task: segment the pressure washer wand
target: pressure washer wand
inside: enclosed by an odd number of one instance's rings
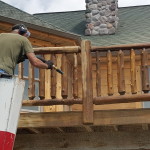
[[[63,74],[65,73],[59,69],[54,65],[52,65],[52,66],[58,73]],[[46,60],[42,58],[37,56],[38,60],[39,59],[44,63],[48,62]]]

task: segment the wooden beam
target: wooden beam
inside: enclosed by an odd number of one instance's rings
[[[82,104],[82,100],[80,99],[44,99],[46,100],[42,99],[44,100],[23,100],[23,106],[43,106],[58,105],[67,105],[78,104]]]
[[[22,62],[18,64],[18,76],[21,80],[22,78],[23,80],[24,70],[23,62]]]
[[[52,150],[59,149],[74,149],[83,150],[87,149],[94,150],[102,150],[100,149],[107,150],[132,150],[149,150],[150,148],[150,143],[149,141],[150,137],[150,133],[146,131],[140,132],[139,130],[135,131],[136,130],[132,129],[134,131],[125,131],[119,132],[111,131],[103,132],[85,133],[87,132],[81,133],[70,133],[58,134],[54,133],[48,134],[38,134],[40,135],[32,134],[19,134],[17,135],[14,150],[20,150],[18,149],[25,150],[47,150],[54,149]]]
[[[61,94],[64,99],[66,99],[68,96],[68,61],[67,56],[64,52],[64,54],[62,54],[62,67],[61,67],[63,72],[65,73],[63,74],[61,84],[62,82],[62,87]]]
[[[136,78],[136,68],[135,55],[135,50],[131,49],[131,55],[130,53],[131,61],[130,62],[131,66],[130,70],[131,74],[131,90],[132,94],[136,94],[137,92]]]
[[[118,84],[118,91],[120,95],[126,94],[125,93],[125,81],[124,66],[124,54],[122,50],[121,49],[118,53],[117,60],[117,70]]]
[[[28,96],[30,100],[34,99],[35,97],[35,89],[34,76],[34,67],[35,66],[31,65],[30,61],[28,65],[29,67],[28,68],[29,72],[28,79],[29,77],[28,82],[29,82],[28,89]]]
[[[142,70],[142,90],[144,93],[148,93],[150,89],[149,76],[149,71],[148,58],[148,54],[147,50],[143,49],[142,54],[141,66]]]
[[[71,112],[57,112],[37,113],[24,113],[20,115],[20,119],[19,121],[18,128],[36,128],[41,127],[39,128],[56,127],[68,127],[79,126],[83,126],[82,114],[83,113],[78,111],[74,112],[73,111]],[[150,109],[131,109],[127,110],[104,110],[94,111],[94,116],[93,125],[96,126],[100,126],[119,125],[126,125],[145,124],[150,124]]]
[[[14,150],[149,150],[150,148],[150,132],[146,131],[142,131],[135,125],[131,126],[124,126],[129,129],[125,130],[127,131],[123,131],[115,132],[117,131],[107,130],[107,128],[102,132],[97,131],[93,132],[88,132],[90,133],[84,132],[64,133],[63,134],[50,132],[46,134],[17,134]]]
[[[44,99],[45,97],[45,70],[43,69],[39,69],[39,81],[40,79],[39,84],[39,95],[40,99]]]
[[[91,44],[91,42],[86,40],[83,40],[81,43],[81,56],[82,60],[81,58],[82,63],[81,61],[82,67],[82,89],[83,93],[82,91],[83,103],[83,121],[85,124],[89,124],[93,122],[93,104],[92,100],[93,98],[92,77],[92,64],[90,52]]]
[[[51,72],[48,68],[46,71],[45,69],[45,85],[44,83],[45,87],[44,86],[45,89],[45,98],[47,99],[51,99]],[[50,112],[51,108],[52,107],[46,106],[48,107],[43,107],[44,112]],[[49,54],[45,54],[47,55],[44,55],[45,60],[51,60],[51,55]]]
[[[107,65],[107,79],[108,91],[108,95],[111,96],[114,94],[113,83],[113,75],[112,62],[112,54],[110,50],[107,52],[107,60],[108,58]]]
[[[60,47],[43,47],[33,48],[34,52],[37,54],[43,53],[41,54],[46,53],[56,53],[54,54],[58,53],[62,53],[60,54],[65,53],[77,53],[81,51],[81,48],[78,46],[64,46]]]
[[[127,95],[113,96],[95,97],[94,100],[93,104],[94,103],[96,105],[110,104],[121,103],[126,103],[137,102],[150,101],[150,94],[135,94],[131,95]]]
[[[33,38],[37,38],[43,41],[46,41],[52,43],[54,45],[76,45],[75,43],[76,41],[72,39],[64,37],[49,33],[44,31],[45,32],[37,30],[29,28],[28,28],[31,33],[31,35]]]
[[[78,98],[78,83],[79,79],[78,70],[78,64],[77,55],[78,54],[74,53],[73,67],[73,84],[72,82],[73,86],[73,96],[74,98]]]
[[[96,90],[98,98],[100,95],[101,97],[101,66],[100,57],[100,53],[98,50],[96,53]]]
[[[121,103],[128,103],[137,102],[150,101],[150,94],[137,94],[133,95],[129,95],[113,96],[109,96],[97,97],[93,98],[93,104],[98,105],[110,104]],[[82,99],[46,99],[41,101],[39,100],[23,100],[23,106],[41,106],[58,105],[68,105],[79,104],[83,104],[83,103]]]
[[[51,71],[51,88],[52,86],[51,91],[51,96],[53,99],[56,98],[56,91],[57,83],[56,72],[53,68]],[[51,56],[51,61],[57,66],[56,56],[57,55],[53,54]]]

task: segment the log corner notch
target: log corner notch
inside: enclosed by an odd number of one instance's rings
[[[92,64],[90,52],[91,46],[91,42],[87,40],[83,40],[81,43],[81,57],[82,73],[82,86],[83,94],[82,92],[83,96],[83,123],[86,124],[92,124],[93,122],[93,95],[92,78]]]

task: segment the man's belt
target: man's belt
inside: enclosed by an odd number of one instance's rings
[[[0,69],[0,78],[4,78],[11,79],[12,77],[13,76],[7,73],[3,70]]]

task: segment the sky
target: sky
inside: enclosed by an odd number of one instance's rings
[[[26,12],[32,14],[39,13],[54,12],[71,11],[81,10],[85,10],[85,0],[0,0],[9,4]],[[150,0],[118,0],[118,6],[121,7],[137,6],[142,5],[150,5]]]

